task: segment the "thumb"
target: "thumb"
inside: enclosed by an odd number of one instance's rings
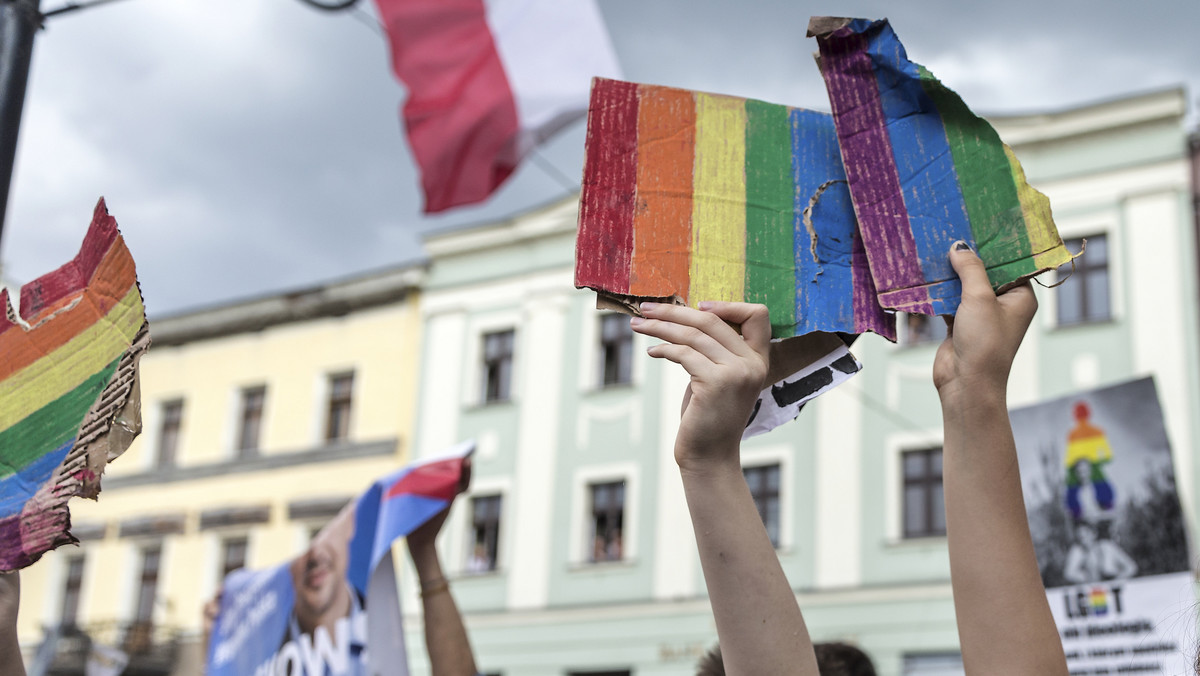
[[[986,293],[994,296],[984,263],[964,240],[959,240],[952,245],[950,253],[950,263],[962,282],[964,296],[970,293]]]

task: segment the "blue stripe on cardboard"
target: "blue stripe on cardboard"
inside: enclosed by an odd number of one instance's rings
[[[949,263],[948,253],[952,243],[960,239],[974,242],[966,209],[942,119],[934,104],[921,85],[918,66],[907,59],[905,50],[889,24],[883,23],[873,27],[875,34],[868,36],[868,53],[872,60],[906,207],[923,276],[927,280],[957,279]]]
[[[52,477],[54,470],[62,463],[75,441],[74,437],[55,450],[44,455],[20,470],[0,480],[0,519],[21,513],[25,503]]]
[[[794,235],[796,270],[796,336],[813,331],[837,331],[855,333],[853,280],[851,249],[856,223],[840,153],[836,129],[831,115],[793,108],[789,115],[792,132],[792,159],[795,189]],[[817,235],[817,262],[813,258],[812,239],[803,221],[802,213],[820,186],[831,180],[842,181],[827,187],[812,210],[811,219]]]

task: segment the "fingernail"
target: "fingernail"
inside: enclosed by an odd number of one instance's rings
[[[968,243],[963,240],[958,240],[953,244],[953,249],[957,251],[967,251],[972,250]]]
[[[643,324],[646,320],[642,317],[634,316],[630,318],[630,322],[631,326],[637,326]]]
[[[701,310],[708,310],[713,307],[713,303],[710,301],[702,301],[698,303],[697,308]]]
[[[657,308],[658,304],[653,302],[641,302],[639,308],[644,312],[649,311],[653,311]]]

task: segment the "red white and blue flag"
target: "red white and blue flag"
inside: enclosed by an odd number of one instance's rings
[[[409,90],[402,112],[410,145],[421,172],[427,214],[484,200],[509,177],[523,157],[535,146],[586,114],[592,76],[620,78],[620,70],[595,0],[376,0],[378,11],[390,41],[394,72]]]

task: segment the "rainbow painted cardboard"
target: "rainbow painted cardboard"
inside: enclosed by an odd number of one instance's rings
[[[895,339],[893,309],[932,315],[955,313],[962,290],[946,256],[953,242],[964,239],[981,254],[997,291],[1071,260],[1054,227],[1046,197],[1029,187],[1015,158],[987,123],[971,114],[958,97],[909,60],[886,22],[814,18],[810,31],[819,36],[821,66],[833,106],[833,116],[753,100],[599,79],[593,82],[577,245],[575,286],[596,289],[602,302],[636,312],[636,301],[654,299],[694,305],[701,300],[742,300],[767,304],[777,339],[821,330],[854,333],[870,331]]]
[[[133,259],[101,199],[78,256],[61,267],[21,288],[19,313],[12,307],[7,290],[0,292],[0,304],[7,310],[0,322],[0,572],[26,567],[52,548],[76,541],[69,533],[70,521],[67,502],[72,495],[96,496],[103,467],[126,448],[140,429],[137,377],[138,360],[150,341]]]
[[[635,313],[637,300],[658,299],[694,305],[703,300],[753,301],[769,306],[774,337],[785,338],[822,330],[859,334],[870,330],[895,339],[894,319],[878,305],[861,240],[857,236],[832,118],[827,114],[739,98],[596,78],[592,90],[577,243],[575,286],[595,289],[604,301]]]
[[[932,315],[955,314],[962,288],[945,255],[954,241],[967,240],[985,262],[993,287],[999,291],[1072,260],[1052,220],[1049,199],[1029,185],[1014,154],[987,122],[973,114],[958,96],[923,67],[913,63],[887,21],[822,17],[812,19],[808,35],[816,37],[820,48],[819,65],[827,86],[855,212],[881,303],[886,308]]]

